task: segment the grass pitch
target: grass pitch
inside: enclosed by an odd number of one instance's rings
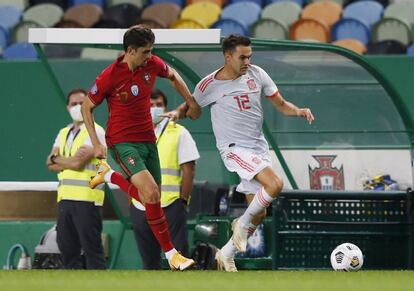
[[[316,291],[345,290],[358,291],[371,290],[376,291],[389,290],[397,291],[414,290],[414,271],[362,271],[354,273],[342,273],[331,271],[243,271],[236,273],[225,273],[213,271],[192,271],[182,272],[160,271],[66,271],[30,270],[28,271],[0,271],[0,291],[18,291],[51,290],[56,291],[77,290],[116,290],[125,291],[129,290],[170,291],[228,291],[233,290],[238,291],[247,290],[252,291],[281,290]]]

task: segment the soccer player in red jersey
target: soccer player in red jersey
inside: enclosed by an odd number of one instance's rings
[[[107,100],[109,113],[106,132],[106,141],[110,153],[120,166],[124,175],[113,171],[106,162],[101,162],[99,172],[90,182],[92,188],[104,182],[111,182],[120,186],[122,190],[145,205],[147,221],[167,258],[171,269],[178,270],[184,270],[194,264],[193,260],[185,258],[175,250],[170,238],[168,225],[160,204],[160,194],[161,174],[154,129],[150,112],[151,103],[150,96],[157,77],[167,78],[171,80],[172,85],[185,100],[188,109],[186,115],[195,120],[200,116],[201,111],[180,75],[160,58],[152,54],[155,37],[151,29],[138,25],[128,29],[123,38],[124,53],[116,61],[110,65],[96,78],[95,83],[88,93],[88,97],[82,105],[82,115],[93,145],[95,157],[106,158],[106,148],[98,140],[94,125],[93,110],[105,99]]]

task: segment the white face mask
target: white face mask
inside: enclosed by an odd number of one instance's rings
[[[72,117],[73,121],[77,122],[81,122],[83,121],[83,117],[81,113],[81,105],[77,104],[79,105],[72,106],[69,110],[70,116]]]
[[[153,124],[157,124],[162,121],[163,117],[159,116],[162,115],[164,112],[164,108],[160,107],[151,107],[151,115]]]

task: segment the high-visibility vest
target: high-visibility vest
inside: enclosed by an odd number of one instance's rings
[[[99,161],[97,158],[93,158],[89,163],[85,165],[84,169],[78,171],[67,169],[63,170],[58,175],[59,182],[57,198],[58,202],[62,200],[88,201],[92,202],[96,205],[103,205],[104,199],[104,184],[99,185],[94,189],[92,189],[88,186],[92,176],[96,175],[96,166]],[[59,156],[66,157],[74,156],[79,148],[84,145],[85,141],[88,136],[87,130],[85,126],[82,126],[79,132],[74,139],[70,149],[67,142],[71,127],[66,127],[60,130]],[[95,124],[95,127],[100,127],[99,125]]]
[[[164,207],[170,205],[176,200],[180,198],[180,189],[182,181],[181,170],[178,158],[178,149],[180,134],[183,126],[176,124],[175,128],[173,122],[170,122],[167,127],[157,141],[157,145],[160,163],[162,179],[161,188],[161,206]],[[132,199],[135,206],[139,207],[139,202],[134,199]]]

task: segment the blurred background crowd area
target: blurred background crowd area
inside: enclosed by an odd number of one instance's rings
[[[125,28],[141,23],[153,28],[220,28],[223,36],[234,32],[256,38],[278,40],[297,40],[311,42],[331,43],[350,49],[359,54],[403,54],[414,55],[414,0],[0,0],[0,56],[4,59],[38,58],[37,53],[33,46],[27,42],[29,28],[53,27],[62,28]],[[111,59],[120,52],[108,51],[88,48],[51,46],[44,48],[47,56],[53,58],[76,58]]]

